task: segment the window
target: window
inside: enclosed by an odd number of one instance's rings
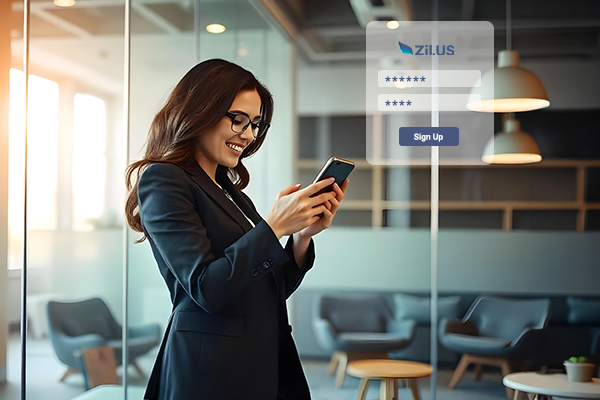
[[[73,148],[72,157],[72,230],[93,230],[103,211],[106,179],[106,109],[104,101],[94,96],[77,93],[74,98]]]
[[[28,169],[27,200],[28,204],[27,225],[28,230],[53,230],[57,228],[57,190],[58,166],[58,83],[34,75],[30,75],[29,83],[28,126]],[[16,69],[10,69],[9,96],[9,195],[8,201],[9,217],[9,269],[21,267],[24,203],[24,157],[25,135],[24,119],[25,115],[24,102],[24,73]]]

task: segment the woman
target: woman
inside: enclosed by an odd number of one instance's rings
[[[144,158],[129,165],[126,175],[129,192],[126,209],[129,226],[145,235],[136,244],[147,238],[162,275],[170,291],[173,310],[143,398],[165,400],[310,399],[310,393],[291,333],[285,301],[296,289],[315,260],[313,236],[330,226],[348,185],[347,179],[332,191],[309,197],[332,182],[326,179],[302,189],[296,184],[279,191],[269,215],[263,220],[248,196],[242,192],[249,182],[249,174],[241,161],[257,152],[264,140],[274,110],[271,93],[249,72],[237,65],[221,59],[213,59],[197,64],[178,83],[152,122]],[[279,240],[283,235],[290,235],[284,248]],[[137,169],[137,182],[131,186],[131,176]]]

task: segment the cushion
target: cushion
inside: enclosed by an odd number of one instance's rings
[[[80,322],[75,320],[63,321],[62,328],[65,334],[74,337],[89,334],[98,334],[106,339],[112,339],[113,337],[112,332],[108,323],[104,317],[99,315],[87,316],[86,321]]]
[[[492,354],[510,346],[511,342],[507,340],[499,338],[485,337],[457,334],[446,334],[444,337],[444,345],[448,348],[460,352],[465,352],[479,354]]]
[[[409,345],[411,341],[407,338],[393,333],[382,333],[355,332],[351,333],[343,333],[338,336],[338,349],[344,351],[384,353],[401,350]]]
[[[431,315],[430,309],[432,300],[428,297],[420,297],[404,294],[393,294],[393,300],[395,308],[395,316],[397,320],[410,319],[416,320],[418,324],[426,324],[430,323]],[[455,319],[460,318],[459,311],[459,305],[461,298],[460,296],[446,296],[438,298],[438,319],[447,318]]]
[[[79,324],[75,321],[71,320],[72,321],[67,321],[63,322],[62,327],[63,332],[67,335],[73,337],[80,336],[84,334],[84,333]]]
[[[358,313],[356,310],[336,310],[329,314],[328,318],[331,323],[338,332],[385,332],[386,328],[385,319],[376,313],[363,311]]]
[[[567,301],[569,309],[568,318],[569,323],[575,325],[593,325],[600,326],[600,300],[596,299],[591,299],[568,297]]]

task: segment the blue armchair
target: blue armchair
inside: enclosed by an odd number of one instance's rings
[[[122,327],[115,319],[104,301],[99,298],[92,298],[81,301],[65,302],[50,301],[47,305],[46,312],[49,330],[49,336],[57,358],[69,368],[59,381],[63,381],[70,375],[82,372],[81,362],[75,354],[83,349],[88,347],[109,346],[114,348],[117,365],[121,365],[122,355]],[[129,363],[144,377],[144,373],[134,359],[145,354],[158,344],[161,338],[160,327],[157,323],[130,328],[128,333],[129,357]]]
[[[376,294],[355,296],[341,295],[320,295],[316,297],[313,306],[313,313],[312,322],[317,341],[323,349],[333,352],[328,371],[331,376],[337,368],[336,387],[342,387],[346,373],[347,362],[354,359],[377,358],[390,358],[388,353],[400,350],[410,345],[415,336],[416,322],[412,320],[395,321],[392,307],[384,296]]]
[[[503,376],[511,373],[511,362],[522,362],[534,353],[544,340],[544,336],[550,313],[550,299],[508,299],[492,297],[479,297],[473,303],[462,320],[442,319],[440,326],[440,342],[448,349],[463,354],[450,383],[450,389],[454,389],[471,363],[475,364],[475,379],[480,380],[482,365],[493,365],[501,367]]]

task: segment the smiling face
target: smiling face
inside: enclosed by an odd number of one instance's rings
[[[251,125],[242,133],[236,133],[231,129],[232,121],[229,117],[224,116],[219,123],[203,134],[198,137],[198,153],[196,158],[201,167],[215,180],[216,169],[218,164],[233,168],[238,164],[241,155],[244,148],[248,146],[254,139]],[[261,118],[260,114],[261,100],[258,92],[255,90],[239,92],[229,108],[228,112],[247,114],[253,122],[257,122]]]

